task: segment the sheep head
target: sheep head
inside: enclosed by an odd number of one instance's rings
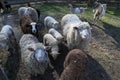
[[[99,2],[95,2],[94,5],[93,9],[95,9],[99,7],[100,5],[100,3]]]
[[[53,24],[52,22],[52,27],[56,29],[58,29],[59,25],[59,23],[58,22],[54,22]]]
[[[32,28],[32,33],[36,33],[37,31],[36,27],[37,25],[36,24],[38,23],[34,22],[31,22],[30,24]]]
[[[49,61],[48,55],[46,51],[46,49],[49,49],[48,46],[43,46],[45,47],[40,47],[35,49],[30,47],[27,49],[32,52],[33,52],[34,55],[33,55],[35,59],[39,62],[44,62],[48,63]]]
[[[68,4],[68,8],[74,7],[72,5],[72,4]]]
[[[89,39],[91,36],[91,30],[90,26],[88,22],[82,22],[79,27],[79,29],[78,27],[79,33],[82,39],[85,40]]]

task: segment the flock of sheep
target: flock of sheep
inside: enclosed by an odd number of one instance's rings
[[[60,53],[59,52],[59,47],[58,45],[64,42],[65,42],[67,46],[70,51],[67,55],[64,62],[64,69],[61,75],[59,80],[84,80],[85,78],[85,72],[87,65],[87,56],[85,52],[84,51],[87,47],[88,46],[90,41],[91,41],[91,28],[88,22],[81,21],[77,15],[75,14],[67,14],[62,17],[61,22],[59,22],[54,18],[50,16],[46,16],[44,19],[44,26],[47,31],[47,33],[42,37],[41,37],[43,41],[41,43],[38,39],[39,34],[38,31],[39,24],[37,24],[37,22],[39,18],[39,12],[35,9],[31,7],[21,7],[18,9],[18,13],[20,21],[20,26],[23,33],[24,33],[19,42],[19,44],[21,52],[21,59],[24,64],[27,68],[27,70],[30,74],[35,75],[39,74],[43,75],[50,63],[50,60],[48,54],[49,54],[54,58],[52,59],[56,60]],[[12,46],[11,41],[11,39],[15,39],[13,40],[16,41],[14,34],[13,28],[9,25],[4,25],[6,26],[3,26],[1,31],[0,34],[0,45],[7,50]],[[47,51],[50,50],[49,52]]]

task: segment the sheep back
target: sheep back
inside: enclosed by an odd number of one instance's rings
[[[68,32],[70,27],[74,27],[80,24],[81,22],[81,21],[77,15],[73,14],[67,14],[64,16],[63,17],[61,21],[61,26],[63,31],[63,35],[65,36],[65,39]]]
[[[10,48],[14,50],[12,50],[14,53],[15,49],[14,49],[17,45],[17,43],[16,38],[14,34],[13,29],[10,25],[6,25],[2,27],[0,34],[0,45],[7,50],[11,49]]]
[[[2,29],[1,28],[1,33],[5,33],[9,38],[12,36],[14,36],[13,28],[9,25],[4,25]]]
[[[30,7],[20,7],[18,10],[19,17],[26,16],[30,17],[34,22],[37,22],[38,20],[38,14],[36,10],[34,8]]]
[[[82,50],[76,49],[74,49],[70,51],[67,55],[64,62],[64,69],[59,80],[85,80],[86,73],[87,63],[88,63],[87,56]]]
[[[54,18],[50,16],[46,16],[48,17],[45,17],[44,22],[45,27],[49,29],[49,28],[53,28],[58,29],[59,25],[59,22],[54,19]]]
[[[66,15],[62,17],[61,21],[61,25],[63,28],[66,24],[73,23],[78,23],[80,21],[81,23],[81,21],[77,15],[73,14],[66,14]]]
[[[47,33],[48,34],[45,34],[43,38],[44,40],[44,44],[47,45],[51,45],[52,46],[57,44],[58,42],[57,41],[51,34]]]
[[[59,51],[58,42],[51,34],[45,34],[43,40],[44,38],[44,44],[47,45],[51,46],[51,50],[50,54],[52,55],[55,60],[56,58],[58,55],[59,54],[61,54],[57,51]]]
[[[10,46],[10,42],[8,36],[4,33],[0,33],[0,44],[4,49],[8,50]]]
[[[51,28],[50,30],[49,28],[49,33],[53,35],[59,42],[60,43],[62,41],[63,37],[58,31],[53,28]]]

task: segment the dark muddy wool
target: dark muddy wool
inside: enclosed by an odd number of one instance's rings
[[[87,58],[86,54],[82,51],[78,49],[74,49],[70,51],[66,57],[64,64],[64,70],[61,75],[60,80],[85,80],[86,70],[85,72],[87,65]]]

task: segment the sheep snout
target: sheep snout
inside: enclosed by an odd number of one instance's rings
[[[36,27],[36,23],[34,22],[31,23],[32,28],[32,32],[35,33],[37,32]]]

